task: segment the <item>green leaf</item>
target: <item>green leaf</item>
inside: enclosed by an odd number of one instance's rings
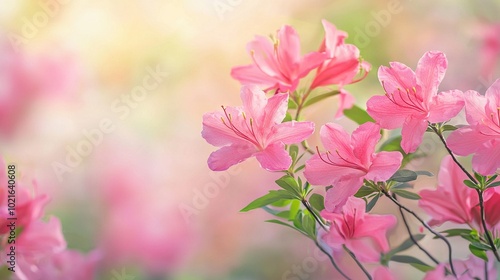
[[[296,173],[305,168],[305,165],[302,165],[298,167],[294,170],[294,173]]]
[[[344,110],[344,115],[358,124],[363,124],[367,122],[375,122],[374,120],[367,112],[356,105],[353,105],[353,107],[349,109]]]
[[[487,180],[486,184],[489,184],[493,182],[498,176],[497,174],[496,174],[492,176]]]
[[[280,200],[270,204],[271,206],[278,207],[284,207],[288,205],[293,201],[291,200]]]
[[[467,179],[463,181],[463,182],[467,187],[475,189],[479,189],[479,187],[473,182]]]
[[[468,229],[450,229],[440,232],[446,234],[445,236],[448,237],[458,236],[462,236],[466,235],[467,236],[471,234],[472,230]]]
[[[285,117],[282,122],[289,122],[293,120],[293,119],[292,115],[288,112],[287,112]]]
[[[469,244],[469,249],[471,253],[477,257],[481,258],[482,259],[487,262],[488,260],[488,258],[485,250],[480,249],[476,247],[472,244]]]
[[[324,206],[324,197],[321,195],[314,193],[314,195],[313,193],[309,199],[309,202],[314,209],[318,211],[322,211],[325,207]]]
[[[411,238],[408,238],[397,247],[389,251],[389,252],[386,254],[391,256],[403,251],[404,251],[410,248],[415,244],[412,240]],[[425,237],[425,234],[416,234],[412,236],[417,242],[421,240]]]
[[[300,206],[301,202],[299,200],[295,200],[291,203],[290,207],[289,216],[287,218],[290,220],[294,220],[300,208]]]
[[[383,143],[382,144],[379,149],[379,151],[398,151],[403,152],[403,151],[400,145],[402,138],[402,136],[400,135],[398,136],[397,136],[390,138]]]
[[[377,191],[370,187],[366,186],[362,186],[357,192],[355,195],[356,197],[361,198],[371,194]]]
[[[414,200],[418,200],[422,198],[417,194],[406,190],[400,189],[395,189],[397,190],[393,190],[393,194],[394,193],[404,198]]]
[[[422,175],[430,177],[434,176],[434,174],[428,171],[422,170],[418,171],[415,171],[415,172],[418,176]]]
[[[294,198],[300,198],[301,190],[300,192],[300,187],[296,180],[292,177],[288,175],[286,175],[275,181],[277,185],[292,194],[295,195]]]
[[[289,149],[289,153],[292,159],[292,162],[295,163],[297,159],[297,157],[299,153],[299,149],[297,145],[290,145]]]
[[[398,170],[389,180],[395,181],[398,182],[407,182],[416,180],[418,175],[417,174],[416,172],[410,170],[402,169],[400,170]]]
[[[411,256],[405,255],[395,255],[391,257],[391,261],[402,263],[410,264],[412,266],[421,271],[426,272],[435,269],[431,266],[430,266],[416,258]]]
[[[288,109],[297,109],[298,105],[297,104],[293,98],[289,98],[288,103]]]
[[[328,92],[311,98],[306,101],[304,105],[304,107],[306,107],[316,103],[325,99],[329,97],[334,96],[340,94],[340,91],[336,90],[335,90]]]
[[[311,238],[315,240],[316,232],[316,228],[315,221],[311,214],[309,214],[309,211],[302,216],[302,225],[304,230]]]
[[[407,183],[398,183],[390,188],[392,189],[390,190],[411,189],[414,187],[411,184]]]
[[[253,201],[240,211],[243,212],[247,212],[254,209],[260,208],[264,206],[268,205],[283,199],[294,199],[295,197],[288,192],[284,190],[271,190],[269,193],[261,197],[260,197]]]
[[[443,125],[441,129],[443,132],[446,131],[453,131],[457,129],[458,128],[452,125],[446,124],[448,125]]]
[[[500,181],[496,181],[498,182],[494,182],[488,185],[487,188],[495,187],[500,186]]]
[[[372,210],[372,209],[376,204],[380,196],[380,194],[377,194],[366,206],[366,212],[368,212]]]

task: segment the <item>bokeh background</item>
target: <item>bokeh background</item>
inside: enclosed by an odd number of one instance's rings
[[[228,75],[233,66],[251,63],[244,46],[257,34],[269,35],[285,24],[294,25],[301,37],[303,52],[316,50],[324,37],[320,19],[327,19],[350,34],[347,42],[357,44],[364,59],[371,63],[374,69],[364,81],[347,87],[361,107],[371,95],[383,93],[376,76],[377,67],[399,60],[414,68],[421,55],[428,50],[441,50],[447,54],[450,65],[440,90],[456,89],[484,91],[500,74],[498,63],[500,44],[500,1],[473,1],[363,0],[343,1],[321,0],[302,1],[224,0],[124,0],[120,1],[70,0],[2,0],[0,4],[0,154],[8,162],[16,163],[22,180],[26,182],[37,181],[37,192],[50,195],[51,201],[45,214],[60,217],[68,247],[85,252],[97,250],[102,254],[97,270],[97,279],[177,279],[181,280],[216,279],[252,280],[265,279],[336,279],[336,275],[325,258],[320,258],[312,243],[290,229],[263,222],[271,217],[263,211],[238,212],[251,201],[274,187],[272,182],[281,175],[261,170],[255,160],[250,160],[219,174],[208,169],[206,159],[214,149],[200,137],[202,113],[220,110],[220,105],[239,105],[239,84]],[[336,121],[353,130],[354,123],[346,119],[334,120],[338,101],[333,98],[307,109],[303,116],[316,122],[317,127],[327,122]],[[431,157],[416,163],[412,168],[428,170],[435,173],[445,152],[432,136],[426,136],[426,146]],[[390,264],[402,279],[420,279],[419,272]],[[443,245],[427,237],[423,242],[445,260]],[[392,231],[391,244],[396,245],[407,237],[399,228]],[[435,177],[418,180],[416,188],[433,188],[436,181]],[[395,208],[383,203],[374,208],[377,213],[396,213]],[[467,248],[457,248],[457,257],[466,257]],[[319,142],[317,132],[311,140],[313,146]],[[293,272],[296,267],[302,267],[302,273]],[[415,209],[416,203],[406,202]]]

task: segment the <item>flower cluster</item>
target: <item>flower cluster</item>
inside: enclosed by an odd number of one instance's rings
[[[24,280],[63,279],[87,280],[92,278],[100,255],[98,251],[94,251],[85,255],[77,251],[68,249],[62,230],[61,223],[58,218],[52,216],[46,221],[42,219],[44,208],[50,198],[46,195],[31,195],[29,189],[15,182],[15,200],[9,199],[9,188],[0,188],[0,204],[2,220],[2,226],[0,231],[1,253],[2,264],[10,266],[2,268],[6,271],[15,272],[15,279]],[[0,179],[3,183],[8,181],[7,167],[2,160],[0,166]],[[12,205],[8,206],[8,202],[15,203],[14,210],[9,210]],[[8,219],[14,216],[16,219]]]
[[[425,279],[487,279],[496,275],[493,258],[500,262],[498,250],[500,246],[500,191],[495,187],[500,185],[497,179],[500,159],[500,78],[489,88],[484,96],[474,91],[447,90],[440,92],[439,87],[445,75],[448,64],[445,54],[438,51],[428,51],[422,56],[414,70],[400,62],[390,62],[389,67],[379,66],[378,77],[385,95],[374,95],[368,101],[366,111],[355,105],[343,86],[362,80],[371,66],[360,58],[360,52],[356,46],[344,43],[348,33],[339,30],[324,19],[325,37],[319,49],[301,56],[299,36],[291,26],[283,26],[272,41],[258,35],[247,47],[253,60],[252,64],[233,68],[231,75],[242,84],[241,95],[243,107],[222,107],[222,111],[204,114],[202,135],[208,143],[221,148],[210,155],[208,165],[213,170],[224,170],[254,155],[264,170],[284,173],[275,183],[282,189],[272,191],[249,204],[242,211],[265,207],[268,212],[286,220],[270,220],[275,223],[288,225],[310,238],[328,255],[339,274],[349,280],[347,269],[335,263],[345,253],[352,257],[368,279],[397,279],[388,268],[389,262],[405,262],[426,273]],[[439,171],[437,188],[413,192],[411,182],[422,175],[433,176],[429,171],[403,169],[415,157],[427,131],[437,135],[449,155],[444,158]],[[341,95],[339,111],[359,125],[351,134],[335,121],[322,125],[319,134],[325,151],[310,149],[307,140],[314,132],[315,123],[302,120],[300,114],[304,108],[333,95]],[[398,246],[390,246],[387,237],[397,222],[396,216],[388,214],[381,215],[370,213],[381,197],[399,207],[409,238]],[[447,246],[448,258],[441,261],[419,243],[425,235],[412,233],[408,214]],[[471,253],[467,260],[455,259],[450,238],[461,238],[468,242]],[[432,217],[428,224],[419,214],[403,204],[400,198],[419,200],[418,206]],[[415,245],[423,252],[433,264],[400,253]],[[464,106],[468,124],[458,128],[448,123],[462,111]],[[456,156],[472,155],[472,171],[468,171]],[[400,136],[390,138],[379,144],[386,131],[401,128]],[[436,227],[448,221],[462,227],[439,232]],[[301,83],[312,72],[312,83],[300,89]],[[322,87],[336,87],[335,91],[314,94]],[[312,185],[326,187],[326,192],[313,193]],[[372,271],[364,266],[370,263],[380,263]],[[296,210],[299,203],[304,207]],[[267,99],[266,92],[273,95]]]

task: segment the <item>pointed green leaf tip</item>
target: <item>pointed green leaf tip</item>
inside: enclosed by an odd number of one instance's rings
[[[361,125],[367,122],[375,122],[375,120],[364,110],[358,106],[357,105],[353,105],[353,107],[349,109],[345,109],[343,113],[348,118]]]
[[[260,197],[253,201],[248,205],[240,211],[243,212],[247,212],[254,209],[260,208],[267,205],[271,204],[284,199],[294,199],[295,197],[287,191],[283,190],[272,190],[267,194],[261,197]]]

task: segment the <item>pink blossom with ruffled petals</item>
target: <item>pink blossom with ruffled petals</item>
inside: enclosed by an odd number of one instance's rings
[[[423,280],[468,280],[485,279],[484,275],[485,271],[485,264],[483,260],[471,255],[468,259],[464,260],[453,260],[454,267],[457,274],[456,278],[450,274],[446,275],[446,267],[449,270],[448,264],[439,264],[434,270],[427,272]],[[488,264],[488,273],[489,279],[497,279],[497,272],[494,261],[490,261]],[[493,254],[489,254],[491,259],[492,255]]]
[[[396,218],[391,215],[377,215],[369,214],[365,212],[366,205],[363,199],[353,197],[349,197],[346,203],[341,209],[340,213],[331,213],[325,210],[320,213],[322,217],[331,223],[329,232],[320,231],[319,235],[321,239],[335,251],[343,250],[341,245],[344,245],[355,254],[358,259],[363,262],[378,262],[380,259],[380,253],[387,252],[390,248],[386,236],[388,230],[396,224]]]
[[[359,50],[356,46],[349,44],[345,44],[344,41],[347,36],[346,32],[339,30],[332,24],[325,20],[321,20],[325,31],[325,37],[318,52],[326,53],[327,58],[319,67],[316,73],[313,81],[311,85],[311,89],[323,86],[337,85],[340,89],[344,86],[361,80],[367,75],[371,68],[370,64],[361,60]],[[352,108],[353,102],[353,97],[346,90],[341,90],[341,101],[336,117],[341,117],[344,109]],[[355,80],[355,78],[360,72],[364,72],[364,76]]]
[[[473,189],[466,186],[463,181],[468,179],[464,172],[460,168],[453,160],[450,155],[442,160],[438,177],[438,185],[436,190],[423,190],[419,193],[421,197],[419,201],[419,206],[433,218],[429,222],[430,226],[440,225],[447,221],[459,224],[472,224],[473,220],[472,208],[479,203],[477,192]]]
[[[243,107],[231,107],[223,108],[223,112],[206,113],[203,117],[203,127],[202,136],[208,143],[221,148],[210,155],[208,162],[210,169],[217,171],[225,170],[234,165],[241,162],[250,157],[255,156],[263,168],[270,171],[287,170],[291,164],[292,160],[285,148],[286,144],[300,143],[312,134],[314,130],[314,122],[298,122],[294,121],[281,123],[286,114],[288,103],[288,94],[282,93],[267,99],[264,92],[256,86],[243,86],[241,92],[241,98],[243,102]]]
[[[483,175],[490,175],[496,172],[500,165],[500,79],[498,79],[489,87],[484,97],[474,91],[469,91],[464,94],[465,100],[466,118],[469,125],[461,128],[451,133],[447,139],[448,145],[454,153],[463,156],[473,154],[472,163],[474,170]]]
[[[375,153],[375,147],[380,138],[380,126],[376,124],[368,122],[360,126],[353,132],[351,137],[339,124],[330,123],[323,126],[320,131],[321,140],[328,152],[317,154],[307,161],[304,174],[307,179],[311,184],[315,185],[334,186],[327,191],[325,199],[325,206],[328,211],[333,212],[338,211],[345,203],[348,197],[354,195],[361,186],[364,179],[370,180],[375,182],[388,180],[399,168],[402,160],[402,154],[398,152],[385,152]]]
[[[374,96],[367,101],[367,111],[383,128],[388,129],[402,128],[402,136],[401,147],[407,153],[414,152],[421,143],[429,122],[438,123],[450,120],[460,112],[464,104],[461,91],[455,90],[438,93],[438,87],[444,77],[447,67],[447,60],[443,52],[431,51],[424,54],[419,61],[415,72],[407,66],[398,62],[391,62],[390,67],[380,66],[378,73],[379,79],[386,93],[384,96]]]
[[[423,190],[419,193],[421,197],[419,201],[419,206],[433,218],[429,222],[429,226],[438,226],[446,222],[451,222],[457,224],[466,224],[482,232],[478,194],[475,190],[466,186],[462,181],[469,179],[460,168],[453,160],[450,155],[443,159],[438,176],[438,186],[436,190]],[[488,228],[493,229],[499,229],[500,215],[500,194],[495,187],[485,190],[484,197],[485,215]]]
[[[39,220],[34,221],[24,228],[15,241],[16,257],[17,264],[16,275],[18,278],[23,280],[32,279],[27,277],[28,274],[32,274],[38,272],[38,264],[53,255],[62,252],[66,247],[66,242],[63,235],[60,221],[56,217],[51,217],[46,223]],[[9,248],[6,238],[3,240],[5,248],[2,254],[3,258],[6,258]]]
[[[299,35],[291,26],[286,25],[278,30],[276,40],[274,43],[262,36],[258,36],[247,45],[247,49],[253,60],[253,64],[242,66],[234,67],[231,72],[231,76],[237,80],[243,85],[257,85],[261,86],[267,90],[274,89],[281,92],[291,91],[292,93],[296,88],[301,78],[305,77],[310,71],[316,68],[323,62],[326,57],[324,53],[314,52],[301,56]]]
[[[6,218],[16,216],[16,227],[24,227],[33,221],[42,217],[44,208],[50,199],[47,195],[40,195],[34,196],[30,190],[22,186],[18,180],[15,191],[17,192],[15,193],[16,206],[12,216],[7,205],[9,201],[8,198],[10,189],[6,187],[4,188],[0,188],[0,234],[4,234],[10,231],[9,227],[7,226],[11,221]],[[7,167],[2,159],[0,159],[0,179],[3,183],[8,181],[7,172]]]

